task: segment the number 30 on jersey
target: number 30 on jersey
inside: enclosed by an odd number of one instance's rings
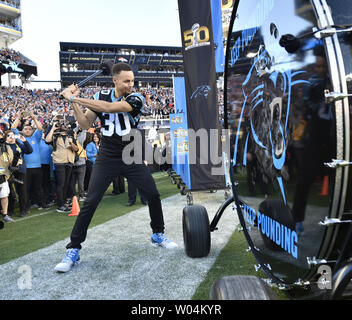
[[[128,115],[127,113],[102,113],[103,120],[102,127],[102,135],[110,137],[111,136],[115,133],[120,136],[123,136],[130,133],[131,129],[131,126]]]

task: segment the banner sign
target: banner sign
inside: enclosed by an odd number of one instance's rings
[[[175,114],[170,114],[169,118],[170,124],[170,134],[172,149],[172,167],[174,171],[178,174],[189,189],[191,189],[191,184],[189,166],[189,148],[188,133],[187,114],[185,90],[185,85],[183,77],[178,77],[173,79],[174,95],[175,110]]]
[[[215,49],[215,59],[216,73],[224,73],[225,65],[225,58],[223,38],[222,14],[222,7],[221,0],[211,0],[211,12],[212,16],[213,34]]]
[[[70,63],[100,63],[102,59],[102,55],[90,54],[85,54],[74,53],[70,54]]]
[[[75,64],[96,63],[98,64],[107,60],[115,62],[113,63],[124,62],[133,65],[179,65],[183,63],[183,55],[177,55],[174,56],[170,55],[162,55],[140,54],[133,55],[125,54],[103,53],[82,53],[60,52],[60,63],[70,63]]]
[[[210,0],[178,0],[179,15],[181,31],[184,63],[185,90],[186,96],[188,130],[197,138],[189,140],[189,147],[190,153],[195,155],[195,159],[190,162],[190,174],[192,190],[201,190],[222,189],[226,186],[224,176],[212,174],[213,168],[218,166],[211,162],[211,153],[219,153],[218,149],[214,150],[213,146],[210,143],[210,133],[211,129],[219,129],[219,110],[217,97],[216,76],[212,21]]]

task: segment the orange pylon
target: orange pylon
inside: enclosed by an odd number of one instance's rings
[[[72,200],[73,200],[72,203],[72,209],[70,214],[67,215],[69,216],[78,216],[80,211],[79,203],[77,197],[78,196],[74,196]]]
[[[319,195],[322,196],[327,196],[329,193],[329,176],[327,175],[326,174],[323,178],[323,182],[321,191]]]

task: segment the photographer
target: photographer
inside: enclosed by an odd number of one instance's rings
[[[12,131],[9,130],[5,132],[5,139],[6,143],[12,150],[13,154],[17,156],[12,165],[11,169],[12,173],[11,177],[8,182],[9,182],[10,191],[8,209],[8,215],[11,216],[14,214],[16,194],[17,193],[19,199],[20,215],[23,218],[26,214],[26,209],[27,197],[25,181],[26,181],[26,167],[24,164],[24,160],[23,155],[32,153],[33,149],[23,135],[16,136]]]
[[[15,222],[8,214],[8,196],[10,192],[8,181],[10,177],[10,173],[9,168],[12,163],[13,159],[13,153],[10,147],[5,144],[4,134],[0,129],[0,198],[2,214],[4,222]]]
[[[68,188],[71,180],[72,167],[75,161],[75,154],[78,150],[77,143],[73,136],[73,130],[71,130],[68,124],[64,120],[62,115],[56,115],[49,132],[47,135],[45,140],[47,144],[52,144],[53,148],[52,157],[55,168],[55,172],[57,196],[57,212],[68,212],[70,209],[65,204],[67,197]]]

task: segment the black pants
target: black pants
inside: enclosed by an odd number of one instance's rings
[[[136,202],[137,194],[137,189],[140,195],[140,198],[142,202],[146,202],[147,201],[146,199],[139,188],[137,188],[137,187],[132,181],[128,180],[128,201],[132,203],[134,203]]]
[[[73,166],[72,169],[72,173],[70,182],[67,194],[68,198],[71,198],[76,195],[76,184],[78,184],[78,193],[79,197],[84,197],[84,181],[86,169],[86,165],[84,163],[83,165],[77,166]]]
[[[13,214],[15,209],[15,205],[16,195],[17,192],[19,202],[20,212],[21,213],[22,213],[26,212],[27,200],[26,179],[26,174],[21,172],[15,172],[14,175],[15,179],[18,179],[18,181],[22,181],[24,183],[15,182],[9,183],[10,191],[8,207],[8,212]]]
[[[84,191],[87,191],[88,189],[91,176],[91,174],[93,167],[94,163],[90,162],[92,161],[87,160],[86,163],[86,168],[84,182]]]
[[[43,204],[43,200],[42,179],[42,169],[43,168],[39,167],[37,168],[27,168],[26,171],[26,180],[27,202],[27,209],[28,211],[31,205],[32,204],[37,204],[38,206],[42,206]]]
[[[113,193],[117,194],[124,193],[125,191],[125,181],[123,176],[117,176],[117,177],[113,179]]]
[[[76,248],[81,249],[81,243],[85,241],[88,228],[95,211],[105,192],[115,177],[119,175],[123,176],[136,185],[143,193],[148,202],[149,210],[151,221],[150,225],[153,233],[164,233],[164,223],[160,197],[153,178],[148,169],[144,164],[125,165],[121,159],[100,159],[98,158],[94,165],[90,180],[87,199],[84,204],[77,218],[70,237],[71,242],[65,248]]]
[[[48,204],[50,202],[51,190],[50,170],[50,165],[48,164],[43,164],[41,165],[42,171],[42,184],[43,196],[43,200],[44,204]]]
[[[58,207],[62,207],[65,203],[67,197],[67,193],[71,177],[72,169],[72,164],[55,164],[55,173],[56,185],[57,199],[57,203]]]

